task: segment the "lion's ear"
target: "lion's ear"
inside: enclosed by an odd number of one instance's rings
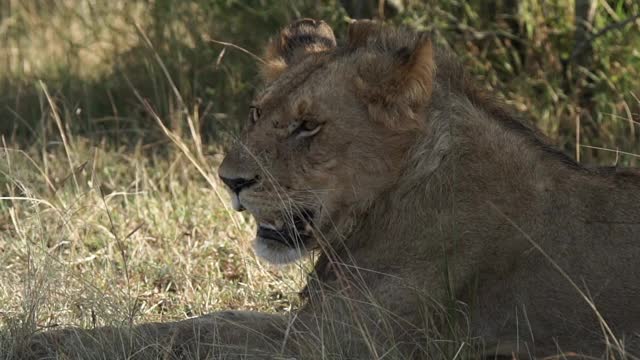
[[[366,46],[368,39],[374,37],[379,34],[382,30],[384,25],[381,23],[376,21],[363,19],[365,20],[355,20],[350,23],[348,27],[348,47],[353,48],[363,47]]]
[[[425,34],[421,34],[412,45],[400,47],[393,50],[386,50],[384,55],[376,54],[369,56],[361,65],[356,84],[362,94],[368,101],[371,116],[395,128],[402,129],[411,129],[422,126],[423,122],[419,118],[419,112],[427,104],[431,97],[435,72],[435,64],[433,46],[430,37]],[[384,41],[393,41],[388,39]]]
[[[415,47],[412,52],[405,48],[400,49],[396,54],[399,59],[399,65],[394,76],[398,79],[389,79],[392,83],[397,82],[403,85],[399,90],[401,96],[407,97],[410,102],[426,102],[431,96],[433,84],[433,79],[435,71],[435,64],[432,41],[428,35],[421,35]]]
[[[300,19],[281,30],[280,34],[271,40],[267,46],[265,53],[265,62],[262,68],[262,75],[266,81],[272,81],[279,77],[287,67],[300,61],[310,54],[330,50],[336,47],[336,40],[332,29],[323,21],[318,21],[311,19]]]

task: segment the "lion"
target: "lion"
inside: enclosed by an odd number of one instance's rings
[[[230,193],[234,210],[250,212],[257,224],[254,246],[257,255],[274,264],[292,263],[310,253],[319,256],[304,292],[306,303],[297,313],[286,315],[251,312],[222,312],[175,323],[145,324],[129,329],[108,328],[43,334],[27,346],[38,354],[76,354],[74,349],[105,349],[105,343],[129,354],[205,358],[285,357],[306,358],[432,358],[444,353],[436,344],[452,329],[465,331],[463,342],[480,339],[474,357],[532,358],[549,356],[622,357],[640,350],[640,178],[632,170],[585,167],[555,148],[536,129],[474,83],[454,55],[433,45],[430,35],[362,20],[349,24],[347,40],[339,43],[327,23],[303,18],[284,28],[267,46],[261,72],[264,85],[250,105],[246,128],[217,171]]]

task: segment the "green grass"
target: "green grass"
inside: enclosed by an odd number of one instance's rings
[[[296,17],[308,16],[326,19],[341,37],[344,32],[346,15],[335,0],[327,3],[270,1],[150,1],[146,6],[136,1],[91,2],[82,0],[66,0],[48,3],[0,0],[0,49],[0,96],[0,197],[0,359],[9,358],[16,340],[39,329],[72,326],[89,327],[181,319],[223,309],[242,309],[284,313],[301,305],[297,296],[312,262],[276,269],[257,260],[249,247],[254,228],[251,218],[229,211],[214,172],[224,153],[225,140],[237,134],[256,84],[257,67],[251,58],[231,48],[211,43],[209,39],[228,40],[259,54],[267,37]],[[594,41],[594,66],[589,69],[574,68],[568,62],[573,42],[572,2],[522,0],[518,14],[520,21],[516,40],[504,17],[482,13],[483,2],[443,1],[435,5],[410,0],[404,12],[389,21],[435,32],[441,46],[452,47],[486,87],[503,95],[514,106],[528,115],[563,148],[587,163],[637,165],[640,126],[640,26],[637,22],[605,34]],[[631,0],[610,0],[598,6],[595,24],[596,30],[640,12],[640,4]],[[581,96],[587,88],[594,92],[592,120],[577,125]],[[146,99],[184,148],[176,145],[134,94]],[[521,40],[524,48],[513,46]],[[149,37],[151,46],[141,39]]]

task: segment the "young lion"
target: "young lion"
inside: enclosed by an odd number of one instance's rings
[[[427,36],[366,21],[352,22],[346,42],[338,46],[331,29],[324,22],[304,19],[287,26],[268,46],[262,74],[266,84],[250,106],[249,124],[237,145],[228,153],[218,173],[230,190],[235,210],[251,212],[258,224],[255,246],[257,254],[274,263],[293,262],[311,251],[321,254],[305,291],[308,300],[302,310],[291,316],[245,312],[224,312],[176,323],[143,325],[130,329],[105,329],[44,334],[29,344],[39,354],[63,353],[79,356],[79,349],[118,352],[114,355],[198,357],[396,358],[430,358],[443,354],[442,336],[465,329],[465,340],[482,339],[477,351],[485,356],[538,357],[570,353],[592,356],[640,351],[640,281],[640,177],[622,169],[587,169],[548,145],[545,139],[494,99],[474,86],[454,56],[434,47]]]

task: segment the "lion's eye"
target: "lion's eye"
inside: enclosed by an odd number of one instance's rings
[[[249,118],[250,122],[255,124],[257,122],[261,115],[261,110],[258,108],[254,106],[251,106],[249,109]]]
[[[319,122],[311,120],[305,120],[292,124],[291,135],[300,138],[307,138],[317,134],[320,130],[322,126]]]

